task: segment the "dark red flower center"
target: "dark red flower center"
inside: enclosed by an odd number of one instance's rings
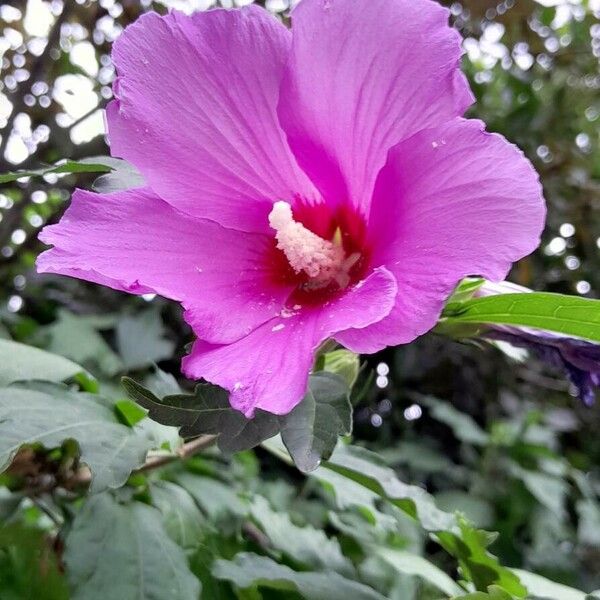
[[[292,205],[282,201],[275,203],[269,217],[270,224],[275,233],[272,256],[273,277],[277,283],[295,286],[288,303],[290,309],[296,309],[300,306],[324,303],[364,278],[369,266],[370,253],[366,243],[366,226],[363,217],[348,205],[341,205],[333,208],[325,204],[310,204],[297,197]]]

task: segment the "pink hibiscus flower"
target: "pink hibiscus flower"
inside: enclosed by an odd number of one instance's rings
[[[293,12],[291,32],[261,7],[212,11],[186,16],[175,11],[164,17],[150,12],[127,29],[114,45],[113,57],[118,73],[114,101],[106,108],[111,153],[132,162],[146,178],[146,187],[103,195],[78,190],[60,224],[45,228],[40,239],[55,246],[39,257],[38,271],[70,275],[136,294],[153,292],[181,302],[198,340],[182,365],[189,378],[203,378],[229,390],[231,405],[250,417],[257,407],[280,415],[289,412],[304,396],[315,349],[328,337],[359,353],[373,353],[389,345],[406,343],[433,328],[455,284],[467,274],[502,280],[513,262],[537,248],[546,210],[537,176],[520,151],[498,135],[486,133],[482,122],[460,118],[474,98],[459,68],[460,36],[448,24],[448,11],[431,0],[303,0]]]

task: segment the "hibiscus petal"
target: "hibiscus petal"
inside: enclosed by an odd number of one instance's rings
[[[545,218],[545,206],[539,179],[532,166],[519,149],[499,135],[487,133],[481,121],[457,119],[443,126],[422,132],[393,148],[377,182],[368,226],[373,246],[373,264],[387,266],[398,280],[398,294],[395,307],[386,319],[366,329],[341,333],[335,339],[357,352],[374,352],[386,346],[409,342],[434,326],[448,297],[460,280],[467,275],[479,275],[492,280],[504,280],[513,262],[531,253],[538,245]]]
[[[303,0],[292,13],[293,35],[291,59],[282,85],[279,114],[291,146],[299,162],[329,202],[342,202],[348,198],[366,214],[377,174],[384,165],[388,151],[392,146],[424,128],[438,125],[463,113],[474,99],[459,68],[461,49],[459,33],[448,26],[448,11],[431,0]]]
[[[153,292],[181,302],[187,308],[186,317],[198,335],[215,343],[226,343],[247,335],[252,329],[278,314],[291,289],[273,283],[269,258],[274,243],[271,237],[227,229],[211,221],[191,217],[174,209],[147,188],[106,194],[99,194],[78,190],[73,195],[72,203],[59,224],[46,227],[40,235],[41,241],[55,246],[38,257],[38,271],[64,274],[107,285],[116,289],[138,294]]]
[[[230,345],[212,345],[202,341],[196,341],[190,355],[183,359],[183,371],[189,378],[202,378],[228,389],[232,406],[248,416],[252,416],[256,408],[277,414],[286,414],[300,401],[306,392],[308,375],[312,364],[314,352],[320,344],[336,332],[349,327],[359,328],[367,326],[384,318],[392,308],[396,291],[396,282],[390,272],[382,268],[375,271],[366,279],[347,291],[344,295],[322,307],[303,308],[293,315],[274,319],[266,323],[246,337]]]
[[[195,216],[212,219],[219,223],[246,231],[268,231],[267,217],[273,202],[279,199],[291,200],[296,193],[312,199],[317,193],[297,165],[278,122],[276,106],[283,69],[289,53],[291,33],[265,10],[251,6],[236,11],[214,10],[187,16],[175,11],[163,17],[153,13],[145,14],[125,31],[114,44],[113,57],[119,77],[115,92],[118,100],[108,105],[107,116],[111,152],[132,162],[143,174],[150,187],[173,206]]]

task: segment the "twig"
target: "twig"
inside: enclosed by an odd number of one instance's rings
[[[50,493],[58,487],[71,492],[74,492],[90,484],[92,479],[92,473],[87,466],[83,466],[66,477],[46,476],[50,480],[42,481],[32,481],[27,487],[25,492],[33,501],[43,494]],[[218,436],[214,435],[203,435],[185,444],[174,454],[149,457],[141,467],[134,471],[134,473],[148,472],[179,460],[187,459],[204,449],[214,444]],[[46,512],[42,506],[38,505],[42,511]],[[35,479],[40,479],[38,475]]]
[[[171,463],[177,460],[181,460],[189,458],[204,449],[213,445],[218,436],[214,435],[204,435],[185,444],[174,455],[157,456],[149,458],[144,465],[137,470],[137,472],[147,472]]]
[[[49,510],[51,509],[45,505],[40,498],[32,495],[29,496],[29,498],[37,508],[38,508],[49,517],[52,522],[59,527],[63,526],[62,525],[61,519],[55,515],[53,511]]]

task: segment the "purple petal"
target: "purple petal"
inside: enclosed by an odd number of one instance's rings
[[[385,269],[378,269],[367,278],[341,296],[322,307],[306,307],[287,317],[279,317],[266,323],[246,337],[230,345],[212,345],[199,340],[195,343],[190,355],[184,358],[183,371],[188,377],[196,379],[202,378],[228,389],[232,406],[248,416],[252,416],[256,408],[277,414],[286,414],[301,400],[306,391],[308,375],[312,364],[314,352],[322,342],[341,329],[365,327],[384,318],[392,307],[396,290],[395,278]]]
[[[485,339],[504,341],[514,346],[532,351],[542,361],[553,368],[562,370],[576,389],[578,397],[587,406],[591,406],[595,403],[596,389],[600,383],[600,345],[550,332],[525,328],[502,326],[495,326],[481,336]]]
[[[279,313],[290,291],[289,287],[273,284],[269,258],[273,250],[273,241],[269,236],[241,232],[224,228],[213,222],[188,216],[175,210],[148,189],[136,189],[104,195],[78,190],[74,193],[72,203],[59,224],[46,227],[40,235],[40,240],[55,247],[40,255],[37,265],[39,271],[64,274],[107,285],[116,289],[138,294],[152,292],[182,302],[186,310],[186,317],[198,336],[216,343],[226,343],[240,338],[256,327]]]
[[[429,0],[303,0],[292,14],[293,41],[291,58],[282,87],[279,108],[280,119],[299,162],[329,202],[350,200],[367,213],[373,185],[391,147],[422,129],[440,124],[463,113],[473,100],[467,82],[458,69],[461,51],[459,34],[448,26],[448,10]]]
[[[317,192],[297,165],[278,122],[276,107],[283,70],[288,57],[291,40],[291,33],[265,10],[252,6],[234,11],[214,10],[186,16],[176,11],[162,17],[153,12],[144,15],[128,28],[114,44],[113,57],[118,73],[117,100],[108,106],[107,115],[111,152],[132,162],[142,173],[151,188],[173,206],[195,216],[212,219],[219,223],[246,231],[268,231],[267,217],[272,203],[279,199],[292,200],[296,193],[313,200]]]
[[[377,182],[369,224],[373,247],[373,265],[386,265],[398,279],[398,295],[396,305],[388,318],[362,332],[339,334],[336,339],[355,351],[373,352],[385,346],[409,342],[434,326],[449,295],[463,277],[474,274],[499,281],[505,277],[513,262],[532,252],[538,245],[545,218],[545,206],[538,177],[530,163],[517,148],[498,135],[484,132],[482,122],[457,119],[443,126],[422,132],[391,150],[389,160]]]

